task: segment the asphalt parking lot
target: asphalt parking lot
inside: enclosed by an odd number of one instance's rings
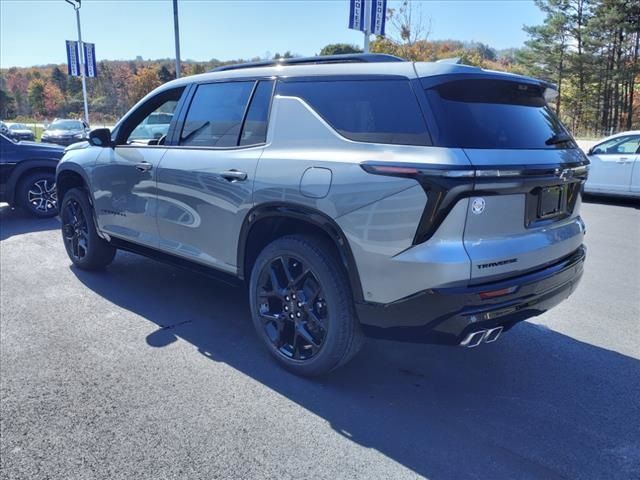
[[[522,323],[496,343],[471,350],[370,340],[355,361],[327,378],[314,381],[297,378],[276,367],[253,333],[244,292],[192,273],[122,252],[104,273],[88,273],[71,268],[60,239],[57,219],[38,221],[0,206],[0,433],[1,479],[329,478],[401,478],[464,479],[531,478],[640,479],[640,205],[592,199],[583,205],[589,258],[581,287],[568,301],[541,317]]]

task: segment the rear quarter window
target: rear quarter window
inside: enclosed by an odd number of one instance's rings
[[[300,98],[310,105],[321,117],[343,136],[354,141],[389,144],[420,145],[429,145],[430,141],[425,121],[414,92],[408,80],[381,80],[361,80],[289,81],[280,83],[277,91],[280,95]]]
[[[435,126],[431,132],[435,145],[445,147],[497,149],[544,149],[567,148],[567,142],[547,144],[554,135],[563,134],[565,130],[555,113],[547,104],[543,96],[542,88],[536,85],[501,80],[485,79],[451,81],[425,90]]]

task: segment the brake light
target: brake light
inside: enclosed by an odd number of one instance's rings
[[[417,166],[402,164],[365,162],[360,165],[367,172],[373,174],[393,176],[398,176],[415,178],[420,177],[461,178],[475,177],[475,170],[464,168],[456,168],[449,165],[436,165],[422,164]]]

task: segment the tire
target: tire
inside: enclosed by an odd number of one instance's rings
[[[344,270],[327,244],[312,237],[295,235],[279,238],[264,248],[254,264],[249,282],[249,295],[253,322],[258,334],[274,358],[284,367],[295,374],[303,376],[316,376],[325,374],[348,362],[359,350],[363,342],[363,336],[354,310],[351,291]]]
[[[16,192],[16,203],[23,209],[32,215],[39,218],[49,218],[58,214],[58,206],[57,195],[55,185],[55,176],[54,172],[46,171],[40,171],[27,175],[18,182],[18,186]]]
[[[88,200],[87,195],[82,189],[73,188],[66,193],[61,203],[60,216],[62,223],[62,237],[68,255],[74,265],[83,270],[101,270],[111,263],[117,250],[103,239],[98,236],[94,221],[93,210]]]

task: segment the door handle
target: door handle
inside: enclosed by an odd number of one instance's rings
[[[622,164],[623,164],[627,163],[628,159],[628,157],[622,157],[617,160],[617,163]]]
[[[247,173],[243,172],[233,169],[229,170],[228,170],[221,173],[221,176],[225,179],[230,182],[241,181],[243,181],[247,179]]]
[[[136,165],[136,169],[141,172],[147,172],[152,169],[152,164],[144,161],[137,164]]]

